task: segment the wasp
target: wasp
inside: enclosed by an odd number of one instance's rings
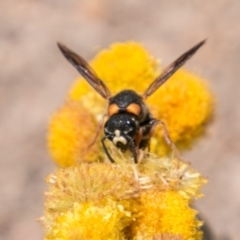
[[[115,162],[108,150],[105,144],[105,140],[109,140],[119,149],[123,152],[130,150],[132,154],[135,163],[138,163],[138,153],[139,149],[149,149],[151,137],[157,124],[162,124],[164,132],[164,136],[167,143],[171,146],[174,151],[177,151],[175,146],[170,138],[165,125],[162,121],[154,118],[145,103],[145,100],[151,95],[176,72],[189,58],[193,56],[200,47],[204,44],[206,40],[205,39],[184,53],[172,63],[162,71],[162,72],[149,86],[141,96],[133,90],[123,90],[113,96],[112,96],[110,91],[105,84],[83,58],[59,42],[58,46],[64,56],[76,69],[82,76],[102,97],[108,101],[108,109],[107,113],[108,119],[105,123],[104,128],[104,133],[105,135],[101,140],[103,148],[109,160],[113,163]],[[103,125],[103,120],[99,127],[98,133],[96,134],[94,143],[97,137],[97,136]]]

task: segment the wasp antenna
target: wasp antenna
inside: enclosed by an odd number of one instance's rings
[[[147,89],[142,95],[143,99],[145,99],[155,92],[158,88],[172,76],[184,63],[194,55],[201,46],[205,43],[207,39],[205,39],[199,43],[183,54],[171,64],[163,70],[159,77],[153,81]]]
[[[101,80],[87,62],[80,56],[61,43],[57,42],[57,44],[60,50],[64,56],[77,70],[87,81],[103,98],[108,99],[111,97],[111,94],[109,90],[102,80]]]

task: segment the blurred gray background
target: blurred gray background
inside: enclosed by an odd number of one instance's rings
[[[185,65],[188,69],[200,74],[210,81],[211,87],[216,96],[216,111],[214,123],[210,125],[206,136],[195,145],[193,150],[185,154],[186,158],[209,179],[208,185],[204,188],[205,198],[196,202],[198,207],[217,237],[229,236],[233,240],[240,240],[240,100],[240,0],[214,0],[210,1],[196,0],[148,0],[117,0],[113,1],[107,0],[50,0],[46,1],[34,0],[0,0],[0,7],[0,128],[1,132],[0,143],[0,239],[8,240],[23,239],[39,240],[43,238],[41,226],[35,219],[41,216],[43,211],[43,191],[47,189],[44,178],[55,169],[46,149],[46,132],[49,115],[62,104],[67,90],[78,74],[63,58],[56,46],[56,40],[66,44],[89,60],[94,56],[97,50],[103,48],[116,41],[134,40],[143,43],[153,56],[162,59],[164,66],[202,39],[208,38],[208,43]]]

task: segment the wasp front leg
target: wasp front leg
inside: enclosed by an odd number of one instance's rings
[[[91,144],[88,145],[88,149],[92,147],[95,143],[103,127],[105,116],[106,118],[107,114],[104,114],[101,119],[98,125],[95,136]]]
[[[140,155],[141,151],[139,150],[145,150],[147,148],[149,153],[150,149],[150,141],[153,131],[155,128],[154,124],[155,122],[151,120],[150,122],[140,127],[140,128],[135,139],[136,148],[137,156],[138,154],[138,159],[143,158]]]
[[[108,136],[106,136],[101,139],[101,140],[104,151],[108,158],[111,163],[115,163],[115,162],[111,156],[105,144],[105,140],[109,139],[108,138]]]
[[[142,140],[143,134],[143,130],[141,127],[137,133],[136,137],[135,138],[135,154],[137,158],[137,160],[141,159],[140,158],[139,155],[140,157],[140,144]],[[140,161],[136,161],[138,162]]]
[[[171,148],[175,156],[179,159],[181,159],[181,158],[180,154],[176,146],[173,142],[170,137],[166,126],[164,122],[160,120],[153,119],[154,122],[151,129],[150,134],[152,136],[157,125],[160,124],[161,124],[163,131],[163,136],[166,142]]]

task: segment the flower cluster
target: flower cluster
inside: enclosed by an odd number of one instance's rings
[[[45,240],[59,239],[64,240],[99,239],[115,240],[126,239],[138,240],[142,239],[179,240],[199,240],[203,237],[200,228],[202,223],[196,219],[197,211],[190,207],[193,201],[202,196],[200,189],[207,181],[187,163],[170,154],[171,150],[165,142],[161,128],[157,127],[151,141],[151,153],[139,152],[140,159],[138,164],[134,164],[131,155],[119,152],[111,143],[107,143],[108,148],[117,164],[110,164],[102,150],[98,138],[92,146],[97,129],[98,123],[106,112],[107,104],[88,84],[85,80],[79,78],[74,83],[68,93],[65,104],[53,114],[50,120],[48,136],[48,144],[51,156],[60,168],[46,179],[50,189],[45,194],[45,211],[42,220],[45,232]],[[160,88],[147,100],[147,104],[154,117],[161,120],[166,124],[170,137],[177,147],[181,149],[186,149],[194,143],[194,139],[202,134],[205,126],[211,117],[213,108],[213,98],[205,82],[201,78],[181,68]],[[98,75],[106,84],[113,94],[125,89],[131,89],[141,94],[160,73],[161,69],[158,61],[151,56],[141,45],[133,42],[113,44],[110,49],[102,51],[89,63]]]
[[[144,157],[138,165],[127,163],[125,157],[116,154],[118,164],[100,163],[82,163],[72,167],[60,169],[46,179],[49,186],[49,192],[45,194],[46,199],[45,204],[45,214],[43,221],[46,233],[46,240],[61,239],[63,240],[70,239],[150,239],[159,234],[169,234],[176,237],[180,236],[184,239],[190,239],[195,240],[201,239],[201,232],[199,229],[201,222],[196,219],[196,210],[192,209],[189,205],[193,200],[201,196],[200,188],[206,181],[200,174],[195,171],[186,163],[181,162],[177,159],[163,158],[159,158],[155,156]]]

